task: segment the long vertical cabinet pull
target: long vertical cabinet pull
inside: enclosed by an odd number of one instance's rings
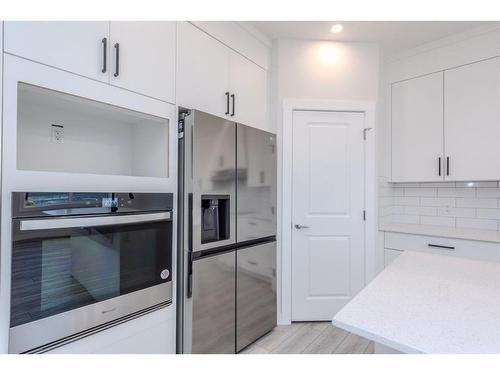
[[[450,174],[450,158],[448,157],[446,157],[446,175],[449,176]]]
[[[102,42],[103,54],[102,69],[102,73],[106,73],[107,67],[107,39],[106,37],[102,39],[101,44]]]
[[[228,92],[225,93],[226,97],[226,110],[225,115],[229,115],[230,111],[230,93]]]
[[[235,114],[235,94],[231,94],[232,103],[232,107],[231,116],[234,116]]]
[[[116,56],[115,63],[115,70],[114,77],[118,77],[119,75],[119,43],[115,43],[114,45],[115,51],[115,58]]]
[[[438,176],[441,176],[442,172],[441,174],[442,162],[442,158],[440,157],[438,157]]]

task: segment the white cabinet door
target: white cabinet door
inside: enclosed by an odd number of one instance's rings
[[[38,22],[26,22],[13,21],[4,23],[4,50],[9,53],[87,77],[107,82],[109,78],[107,68],[104,63],[104,51],[109,52],[109,22],[104,21],[96,22],[83,21],[59,22],[50,21]],[[102,42],[105,37],[107,43]]]
[[[111,56],[110,63],[110,82],[114,85],[175,104],[175,62],[176,40],[176,23],[160,21],[143,22],[135,21],[129,22],[119,21],[110,23],[110,34],[111,38],[110,49]],[[119,54],[119,60],[117,65],[117,53]],[[119,47],[119,53],[117,50],[117,43]]]
[[[231,100],[230,119],[243,124],[264,130],[269,131],[267,121],[267,72],[260,67],[236,52],[230,51],[230,76],[229,80],[231,89],[230,90],[232,95]]]
[[[393,84],[392,89],[392,182],[408,182],[415,181],[422,182],[443,180],[444,171],[443,166],[443,73],[441,72]]]
[[[177,105],[185,107],[200,110],[217,116],[224,117],[228,114],[226,92],[229,92],[229,49],[199,29],[187,22],[179,22],[178,27],[178,50],[177,73]]]
[[[480,62],[449,70],[445,72],[445,156],[449,158],[449,170],[446,174],[446,180],[500,180],[500,57]]]

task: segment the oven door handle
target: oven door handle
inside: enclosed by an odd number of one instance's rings
[[[159,221],[172,220],[171,216],[171,212],[162,212],[160,213],[140,214],[113,216],[83,217],[60,218],[24,220],[20,221],[20,231],[45,230],[71,228],[90,227],[116,225],[140,223]]]

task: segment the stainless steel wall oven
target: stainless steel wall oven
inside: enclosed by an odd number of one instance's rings
[[[9,352],[45,351],[53,347],[142,313],[172,303],[172,223],[173,193],[47,193],[15,192],[13,196],[11,306]]]

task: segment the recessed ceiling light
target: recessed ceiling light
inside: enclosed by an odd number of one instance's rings
[[[333,33],[340,33],[343,29],[343,25],[341,24],[335,24],[331,27],[330,32]]]

